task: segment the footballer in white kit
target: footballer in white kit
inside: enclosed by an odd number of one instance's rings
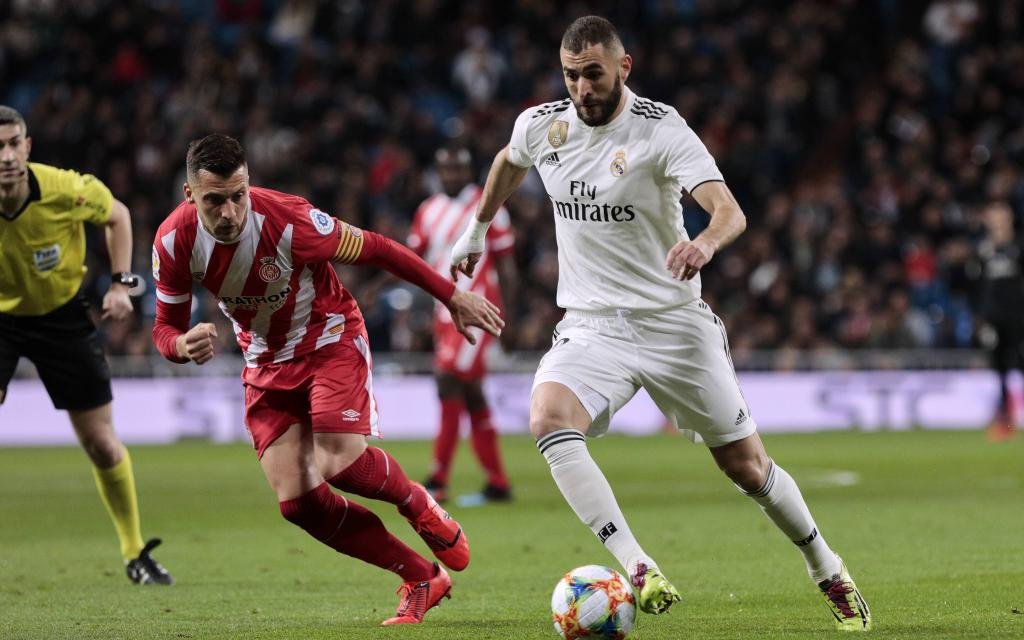
[[[528,109],[517,119],[508,150],[508,162],[520,167],[536,166],[552,201],[558,248],[559,274],[557,304],[568,311],[556,329],[553,346],[540,364],[533,386],[551,381],[563,384],[574,392],[591,416],[590,436],[603,433],[611,416],[643,386],[667,417],[678,427],[698,432],[710,446],[723,445],[754,433],[755,424],[738,387],[721,322],[701,300],[699,274],[688,280],[677,280],[665,265],[665,256],[680,239],[689,239],[682,220],[681,191],[724,179],[706,148],[673,108],[638,96],[624,87],[622,113],[608,124],[592,128],[579,118],[569,99]]]
[[[624,85],[633,67],[611,22],[588,15],[575,21],[564,34],[559,55],[570,98],[525,110],[516,121],[510,143],[494,160],[476,215],[452,251],[452,275],[471,274],[483,250],[483,238],[491,218],[532,166],[537,168],[552,202],[560,268],[557,302],[567,313],[556,329],[552,347],[539,364],[531,400],[530,428],[566,501],[624,568],[638,592],[637,605],[648,613],[662,613],[681,597],[633,535],[603,474],[588,453],[585,435],[602,435],[612,415],[642,386],[676,427],[700,434],[718,465],[743,493],[753,499],[802,554],[809,575],[821,590],[839,629],[864,631],[871,626],[870,612],[841,559],[826,545],[793,478],[768,457],[735,377],[723,323],[700,298],[699,269],[745,229],[745,218],[704,145],[672,107],[637,96]],[[707,228],[691,240],[683,226],[680,198],[683,188],[712,216]]]

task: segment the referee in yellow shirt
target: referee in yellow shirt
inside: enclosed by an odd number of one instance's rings
[[[85,222],[103,227],[111,262],[112,284],[103,299],[102,319],[123,320],[133,312],[128,290],[138,278],[129,273],[132,250],[132,232],[128,209],[95,177],[28,161],[31,143],[23,117],[13,108],[0,105],[0,404],[3,400],[20,356],[33,361],[56,409],[67,410],[75,431],[92,463],[96,484],[117,531],[128,577],[137,584],[173,584],[172,576],[149,554],[161,541],[156,538],[143,545],[131,458],[114,432],[112,422],[110,372],[92,322],[87,313],[88,303],[79,291],[85,272]]]

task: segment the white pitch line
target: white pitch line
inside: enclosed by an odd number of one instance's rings
[[[800,471],[798,477],[798,484],[801,485],[823,487],[845,487],[854,486],[860,483],[861,479],[857,472],[846,470],[813,468]]]

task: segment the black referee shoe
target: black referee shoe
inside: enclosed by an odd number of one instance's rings
[[[128,577],[133,583],[143,585],[171,585],[175,582],[172,577],[161,564],[150,555],[151,551],[161,544],[162,540],[155,537],[147,542],[137,558],[130,560],[126,566],[126,572]]]

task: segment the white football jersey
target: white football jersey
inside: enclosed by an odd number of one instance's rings
[[[508,160],[520,167],[536,166],[552,202],[558,248],[559,278],[557,303],[561,308],[588,311],[605,311],[613,309],[658,310],[685,304],[701,296],[699,275],[688,281],[674,280],[664,264],[669,250],[679,239],[689,238],[682,222],[681,189],[691,191],[703,182],[724,180],[708,150],[673,107],[638,97],[625,87],[625,108],[614,120],[604,126],[590,127],[580,120],[570,99],[534,106],[518,116],[508,149]]]

